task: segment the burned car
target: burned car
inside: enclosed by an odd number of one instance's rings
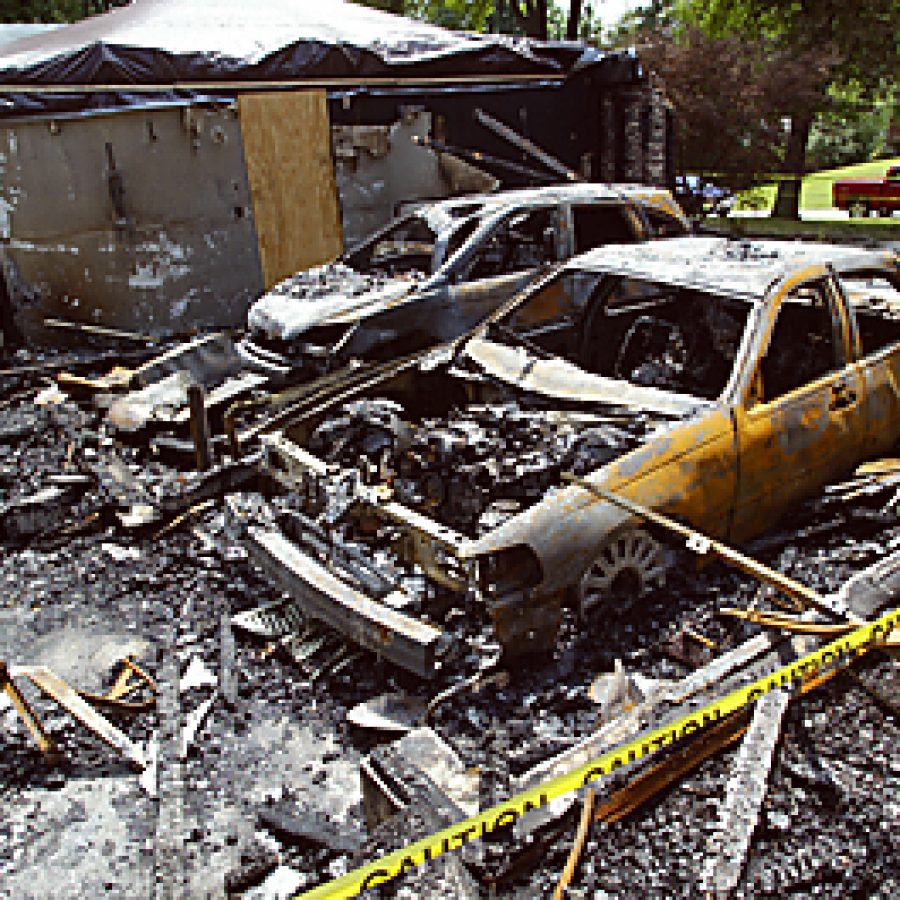
[[[886,451],[900,436],[900,291],[900,270],[896,254],[822,245],[684,238],[639,247],[609,246],[582,255],[519,295],[466,338],[406,360],[353,394],[312,392],[318,404],[290,428],[267,436],[267,468],[298,504],[289,535],[281,526],[253,526],[248,531],[255,557],[311,614],[408,669],[428,676],[442,646],[441,622],[476,603],[487,606],[500,642],[510,652],[553,647],[564,603],[575,602],[584,613],[660,584],[673,555],[662,536],[589,489],[592,484],[665,513],[713,536],[740,543],[768,528],[786,509],[865,457]],[[566,482],[565,472],[587,480],[581,485]]]
[[[152,432],[163,435],[153,443],[180,465],[194,453],[186,437],[190,420],[188,385],[202,384],[210,427],[220,438],[249,407],[262,418],[291,400],[289,388],[351,365],[390,360],[464,335],[547,268],[586,248],[612,241],[624,242],[684,234],[689,226],[679,207],[665,190],[635,186],[581,184],[447,200],[421,207],[375,235],[335,263],[293,276],[255,303],[248,315],[249,335],[240,341],[228,334],[206,335],[173,348],[131,373],[116,372],[90,383],[69,379],[61,386],[68,390],[117,393],[110,405],[109,422],[122,433]]]
[[[321,371],[337,357],[359,321],[390,308],[478,281],[496,280],[493,291],[478,294],[483,299],[482,315],[524,286],[542,265],[560,261],[606,243],[627,243],[652,237],[688,234],[691,226],[668,191],[634,185],[575,184],[464,197],[421,205],[374,234],[333,263],[295,274],[278,284],[251,306],[248,315],[249,338],[240,348],[249,364],[262,368],[307,368]]]

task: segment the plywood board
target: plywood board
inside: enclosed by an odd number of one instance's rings
[[[325,92],[319,90],[242,94],[238,101],[241,130],[264,280],[266,289],[299,270],[334,259],[342,250],[341,219],[330,146],[330,130]]]

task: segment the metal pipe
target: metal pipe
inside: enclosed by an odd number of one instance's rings
[[[477,121],[501,138],[540,162],[550,170],[572,182],[584,182],[583,178],[560,161],[514,130],[477,107],[474,114]]]
[[[202,384],[195,383],[188,386],[187,392],[188,396],[190,413],[190,432],[194,443],[196,464],[198,471],[205,471],[209,469],[211,460],[209,424],[207,415],[205,390]]]
[[[412,141],[421,146],[428,147],[438,153],[447,153],[458,157],[478,167],[487,166],[503,169],[531,180],[549,184],[554,182],[554,178],[548,174],[490,154],[449,144],[426,137],[418,138],[414,136]]]
[[[84,333],[124,340],[155,344],[159,343],[159,339],[153,336],[110,328],[102,326],[53,318],[45,318],[43,322],[45,327],[77,331]]]

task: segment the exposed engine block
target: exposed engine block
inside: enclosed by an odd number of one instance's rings
[[[395,499],[473,537],[500,525],[503,520],[538,501],[549,490],[559,485],[562,470],[584,475],[610,461],[643,441],[654,422],[645,416],[621,424],[596,416],[528,408],[520,402],[471,406],[453,412],[445,419],[427,419],[413,423],[404,419],[401,405],[387,400],[363,400],[344,406],[340,415],[321,424],[310,440],[310,450],[324,460],[360,471],[364,482],[390,485]]]

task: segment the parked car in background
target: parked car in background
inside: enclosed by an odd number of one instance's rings
[[[900,261],[895,253],[791,242],[741,243],[718,238],[683,238],[636,246],[607,246],[579,256],[519,294],[468,336],[349,391],[350,380],[311,387],[313,404],[284,431],[267,436],[268,472],[294,495],[301,511],[289,538],[270,523],[250,530],[251,552],[275,579],[287,586],[307,612],[418,674],[431,674],[441,642],[441,618],[484,603],[501,643],[510,653],[554,647],[563,605],[574,601],[583,613],[613,609],[660,585],[673,554],[664,537],[611,502],[562,478],[565,472],[690,524],[712,536],[740,543],[768,529],[784,512],[866,457],[886,452],[900,437]]]
[[[687,174],[676,176],[675,187],[675,198],[687,214],[694,217],[703,215],[728,216],[734,206],[736,199],[733,192],[728,188],[721,187],[713,182],[704,180],[700,175]]]
[[[891,216],[894,211],[900,209],[900,165],[895,165],[888,168],[884,179],[844,179],[835,181],[832,185],[832,200],[835,207],[849,211],[852,217],[866,217],[874,210],[881,217]]]
[[[633,185],[578,184],[464,197],[422,205],[369,237],[333,263],[301,272],[281,282],[252,305],[248,314],[249,339],[240,347],[250,365],[284,370],[300,366],[319,372],[334,362],[358,322],[387,309],[412,302],[439,291],[450,292],[475,282],[493,280],[494,289],[480,294],[488,305],[480,311],[469,303],[468,314],[459,320],[460,333],[529,282],[542,266],[562,261],[597,246],[688,234],[691,228],[683,212],[667,190]]]

